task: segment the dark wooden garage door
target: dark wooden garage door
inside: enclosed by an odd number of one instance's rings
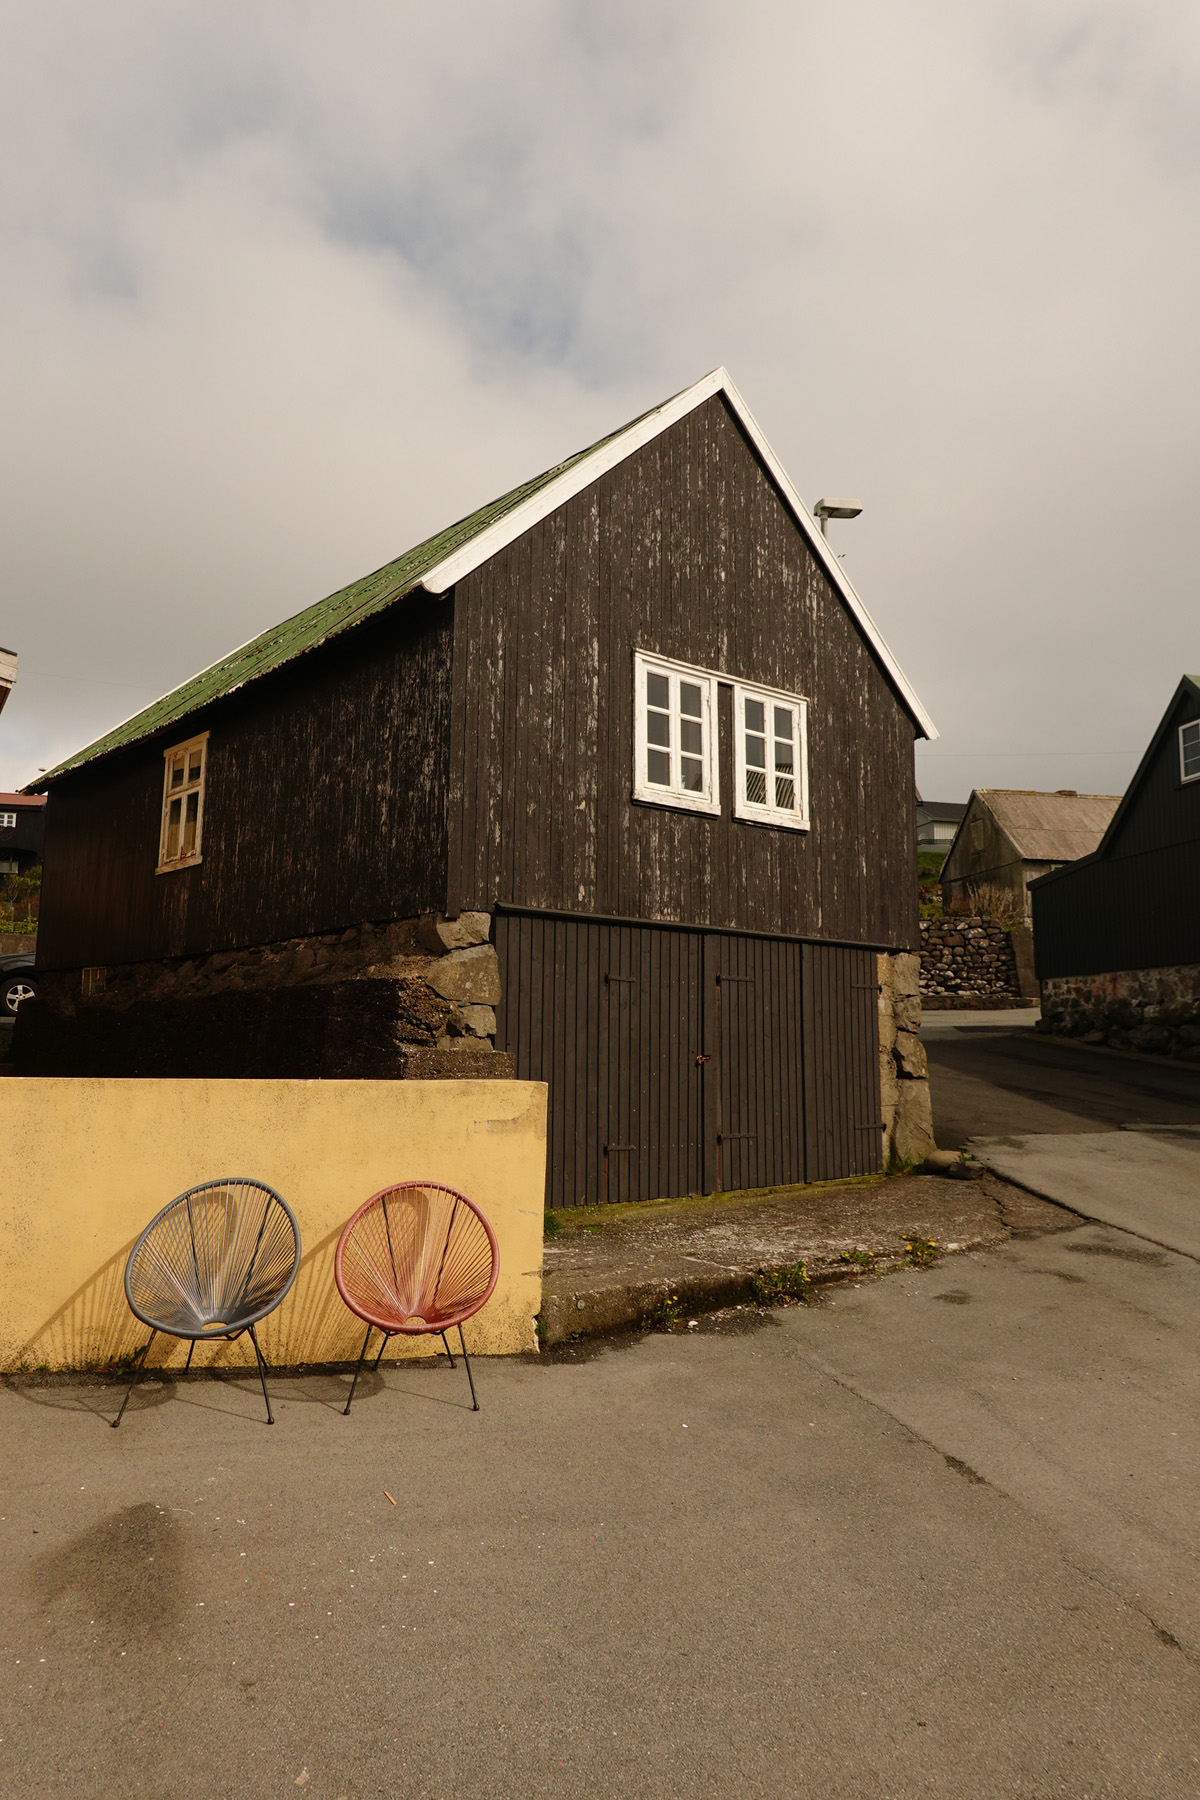
[[[578,1205],[772,1185],[873,1172],[880,1160],[877,996],[873,950],[678,928],[501,911],[495,922],[505,1001],[498,1011],[498,1045],[513,1053],[519,1076],[549,1083],[548,1205]]]

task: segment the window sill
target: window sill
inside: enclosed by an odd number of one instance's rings
[[[743,809],[734,808],[733,818],[739,823],[761,826],[773,829],[795,832],[808,832],[811,828],[811,818],[790,818],[766,813],[760,814]]]
[[[168,863],[160,864],[155,871],[158,876],[182,871],[197,866],[202,860],[202,855],[198,854],[191,857]]]
[[[635,787],[632,798],[635,803],[659,810],[674,810],[710,817],[719,817],[721,813],[720,801],[714,802],[707,797],[692,799],[672,793],[656,790],[645,790]]]

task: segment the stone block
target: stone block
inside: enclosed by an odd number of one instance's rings
[[[511,1054],[486,1049],[470,1054],[435,1048],[412,1048],[403,1052],[403,1075],[405,1079],[431,1080],[446,1079],[515,1079],[515,1068]]]
[[[899,1081],[896,1113],[891,1134],[891,1157],[905,1164],[920,1164],[935,1148],[929,1085],[926,1081]]]
[[[928,1072],[925,1048],[918,1036],[909,1031],[898,1031],[893,1051],[893,1055],[901,1076],[909,1080],[926,1081]],[[902,1079],[901,1088],[905,1085]]]
[[[889,958],[892,967],[894,988],[898,996],[915,996],[919,995],[920,958],[917,952],[898,952]]]
[[[921,1003],[918,996],[898,993],[894,1003],[894,1018],[897,1029],[912,1032],[919,1031],[921,1020]]]
[[[454,1007],[447,1025],[448,1032],[453,1036],[463,1036],[476,1041],[494,1036],[496,1029],[496,1014],[491,1006],[476,1004]]]
[[[455,920],[449,920],[442,915],[426,915],[419,922],[418,935],[421,946],[431,954],[438,955],[475,946],[487,945],[490,939],[491,915],[485,912],[463,912]]]
[[[498,960],[495,950],[489,943],[456,950],[429,967],[426,979],[430,987],[445,999],[463,1004],[497,1005],[502,998]]]

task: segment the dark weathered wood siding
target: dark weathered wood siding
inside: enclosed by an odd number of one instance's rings
[[[837,1178],[879,1170],[881,1151],[876,955],[860,948],[633,922],[590,920],[500,911],[495,926],[505,1000],[498,1014],[498,1045],[512,1053],[518,1076],[549,1083],[547,1205],[573,1206]]]
[[[47,805],[47,844],[38,955],[44,969],[153,960],[336,930],[364,920],[412,916],[444,907],[446,880],[445,794],[448,762],[452,603],[420,595],[308,656],[178,724],[166,735],[110,757],[55,784]],[[210,729],[201,863],[191,869],[156,876],[165,748]]]
[[[1200,964],[1200,783],[1180,781],[1178,727],[1200,715],[1196,694],[1185,686],[1171,711],[1159,747],[1100,853],[1050,874],[1031,888],[1037,972],[1041,978]]]
[[[912,723],[725,403],[717,396],[657,438],[466,578],[457,590],[449,845],[449,908],[488,908],[496,902],[902,946],[917,941]],[[722,817],[714,818],[633,803],[633,653],[636,647],[808,697],[812,831],[802,834],[732,820],[731,695],[721,689]]]

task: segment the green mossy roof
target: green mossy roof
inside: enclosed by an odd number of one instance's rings
[[[567,471],[631,428],[628,424],[436,534],[388,564],[259,635],[48,771],[34,786],[38,789],[91,761],[147,737],[267,673],[376,614],[410,593],[430,570]]]

